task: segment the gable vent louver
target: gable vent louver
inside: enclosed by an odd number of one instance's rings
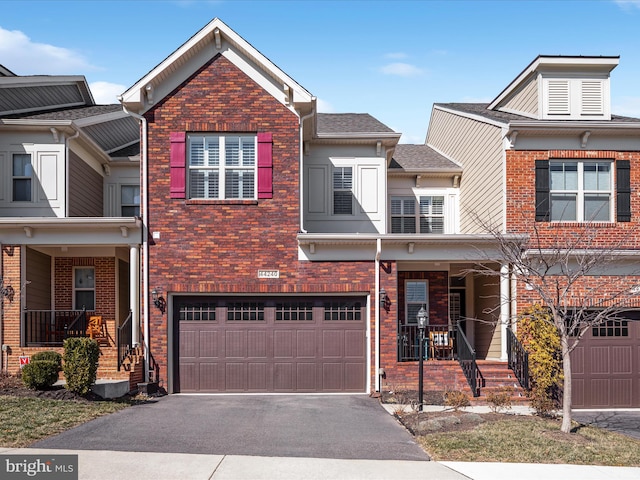
[[[599,80],[592,81],[590,80],[584,80],[582,84],[581,109],[581,113],[587,115],[603,115],[603,82]]]
[[[566,80],[548,80],[548,114],[569,114],[569,82]]]

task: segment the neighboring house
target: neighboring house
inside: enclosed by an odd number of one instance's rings
[[[541,249],[553,249],[573,235],[580,235],[586,225],[592,236],[589,248],[616,248],[619,261],[611,264],[606,272],[612,291],[619,291],[640,281],[637,256],[639,252],[638,214],[640,207],[637,187],[640,183],[640,119],[622,117],[611,114],[610,73],[618,64],[619,57],[539,56],[489,104],[434,104],[426,144],[460,166],[464,171],[460,189],[461,232],[482,232],[481,223],[491,223],[507,234],[536,234]],[[625,313],[628,319],[593,328],[572,355],[573,407],[640,407],[640,324],[637,309]],[[521,281],[511,275],[509,317],[538,301]],[[597,277],[587,277],[584,283],[585,289],[596,283]],[[476,330],[487,328],[477,324]]]
[[[0,277],[2,284],[0,315],[0,342],[2,346],[2,371],[16,372],[19,368],[19,357],[50,349],[62,351],[63,338],[70,336],[90,336],[89,325],[92,316],[98,328],[94,333],[101,346],[99,377],[127,380],[134,372],[121,368],[129,349],[121,346],[119,356],[118,341],[130,346],[139,322],[139,256],[142,230],[139,215],[139,125],[117,105],[96,105],[83,76],[19,76],[0,66]],[[140,369],[131,381],[132,385],[143,378]]]

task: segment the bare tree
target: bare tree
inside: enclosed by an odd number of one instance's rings
[[[571,354],[589,329],[612,320],[621,320],[620,313],[634,305],[634,298],[640,293],[639,278],[632,277],[639,274],[640,251],[624,248],[634,236],[630,231],[618,238],[608,237],[603,240],[603,234],[594,226],[587,223],[573,229],[565,236],[550,236],[549,231],[541,232],[537,224],[533,224],[529,235],[506,234],[493,225],[480,222],[483,228],[494,237],[501,262],[508,264],[518,281],[522,283],[532,302],[539,302],[549,310],[549,320],[557,330],[561,342],[563,374],[562,413],[563,419],[561,429],[565,434],[571,431],[572,385]],[[470,272],[486,276],[498,276],[502,273],[488,264],[475,266]]]

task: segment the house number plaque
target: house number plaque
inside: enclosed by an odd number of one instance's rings
[[[280,278],[280,274],[279,270],[258,270],[258,278]]]

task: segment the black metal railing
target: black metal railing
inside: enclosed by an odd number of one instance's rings
[[[87,320],[87,312],[83,310],[71,310],[67,311],[57,310],[28,310],[23,312],[23,339],[22,346],[62,346],[63,340],[71,336],[87,336],[86,332]]]
[[[424,348],[423,355],[425,360],[432,359],[454,359],[456,340],[456,329],[445,325],[428,325],[425,329]],[[398,362],[419,361],[419,330],[417,325],[400,325],[398,331],[397,342],[398,358]]]
[[[132,312],[129,310],[129,314],[123,323],[117,329],[118,366],[118,372],[121,368],[123,363],[130,355],[133,349],[132,328],[131,329],[132,321]]]
[[[519,341],[511,328],[507,328],[507,342],[508,364],[509,368],[513,371],[523,389],[528,390],[530,389],[529,378],[528,353]]]
[[[480,394],[480,388],[485,387],[485,381],[476,361],[476,352],[470,345],[464,333],[461,329],[458,329],[457,346],[457,355],[458,361],[472,391],[474,397],[478,397]]]

